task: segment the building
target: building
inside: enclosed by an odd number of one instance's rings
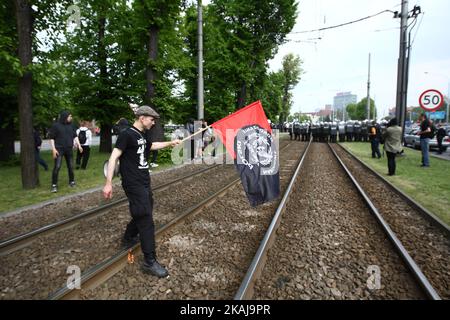
[[[353,103],[356,104],[357,102],[357,95],[354,95],[350,93],[352,92],[340,92],[342,93],[337,93],[335,97],[334,96],[334,101],[333,105],[335,110],[342,110],[348,105]]]

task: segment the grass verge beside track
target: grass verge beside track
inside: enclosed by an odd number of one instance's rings
[[[369,143],[340,143],[343,146],[367,165],[383,176],[390,182],[423,206],[432,212],[448,225],[450,225],[450,161],[432,157],[430,157],[430,168],[421,168],[421,152],[404,147],[404,156],[396,158],[396,176],[388,176],[387,159],[385,155],[380,159],[373,159],[371,156],[371,147]],[[383,146],[381,144],[380,152]]]
[[[103,174],[103,162],[108,159],[110,154],[104,153],[99,153],[98,147],[92,147],[88,164],[86,170],[74,170],[76,185],[74,188],[68,186],[69,180],[67,167],[64,159],[59,173],[58,182],[58,193],[50,193],[51,183],[51,176],[54,162],[50,151],[42,151],[41,156],[49,166],[49,170],[45,171],[39,164],[39,174],[40,186],[31,190],[22,190],[21,173],[20,165],[12,166],[4,166],[0,167],[0,215],[4,212],[13,210],[21,207],[38,203],[66,195],[78,193],[93,188],[102,186],[105,181]],[[155,172],[172,166],[172,163],[159,163],[159,167],[151,169]],[[74,165],[75,163],[76,153],[74,150]]]

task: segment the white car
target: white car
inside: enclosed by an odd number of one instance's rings
[[[409,145],[415,148],[416,149],[420,149],[420,136],[416,133],[421,129],[419,128],[415,128],[411,129],[407,129],[405,130],[404,141],[404,146],[408,146]],[[442,143],[443,149],[444,153],[450,145],[450,138],[449,136],[445,136]],[[430,149],[437,149],[438,147],[438,143],[436,137],[432,138],[429,143]]]

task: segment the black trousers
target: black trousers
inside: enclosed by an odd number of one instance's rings
[[[55,185],[57,184],[59,171],[62,165],[62,160],[63,156],[65,158],[68,170],[69,178],[69,182],[70,182],[74,181],[73,162],[73,151],[71,147],[69,148],[63,148],[59,149],[57,148],[58,153],[59,153],[58,157],[54,160],[54,168],[52,174],[52,184]]]
[[[443,153],[444,152],[444,148],[442,147],[443,137],[438,137],[440,138],[437,138],[438,145],[438,149],[439,153]]]
[[[145,259],[156,259],[155,238],[155,228],[152,214],[153,206],[153,198],[151,188],[150,186],[135,186],[131,187],[127,186],[123,186],[125,192],[128,198],[131,217],[131,221],[127,225],[124,236],[125,239],[131,239],[139,234],[140,238],[141,248],[144,255]]]
[[[85,145],[87,146],[82,146],[83,150],[82,154],[78,149],[77,152],[76,163],[77,169],[80,165],[81,162],[81,169],[86,169],[90,154],[90,146],[89,146]]]
[[[372,157],[373,158],[378,157],[376,158],[381,158],[381,154],[379,148],[379,141],[377,140],[371,140]]]
[[[40,153],[40,149],[36,148],[35,151],[35,157],[37,161],[40,165],[44,167],[45,170],[48,170],[48,166],[46,162],[41,158]]]
[[[396,153],[394,153],[386,151],[387,158],[388,162],[388,169],[389,175],[395,175],[396,165],[395,159],[396,155]]]

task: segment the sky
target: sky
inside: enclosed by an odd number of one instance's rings
[[[368,58],[371,52],[371,98],[375,99],[379,118],[388,115],[388,109],[395,107],[397,80],[397,63],[399,55],[400,19],[394,19],[392,13],[385,13],[373,18],[347,26],[325,31],[298,34],[294,32],[310,30],[336,25],[372,15],[384,10],[401,11],[401,0],[301,0],[298,7],[299,11],[295,26],[286,39],[291,40],[280,47],[274,59],[269,62],[270,69],[274,71],[281,69],[282,57],[289,53],[298,54],[303,62],[302,67],[304,71],[300,81],[293,91],[293,106],[290,112],[312,112],[322,108],[327,104],[333,104],[333,97],[339,92],[351,92],[357,95],[358,101],[367,96]],[[450,21],[450,0],[417,0],[409,2],[409,11],[416,5],[421,6],[423,14],[419,16],[416,26],[412,33],[414,40],[411,53],[408,95],[408,106],[418,106],[420,94],[427,89],[436,89],[448,96],[450,89]]]

